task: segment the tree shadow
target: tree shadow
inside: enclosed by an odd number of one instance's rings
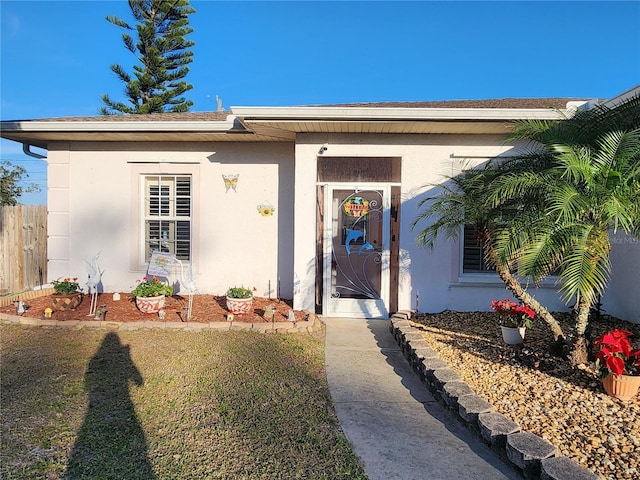
[[[462,422],[456,421],[449,411],[441,404],[418,376],[407,360],[390,331],[388,321],[384,320],[367,320],[367,325],[387,363],[392,367],[394,372],[400,379],[401,383],[415,400],[421,404],[427,415],[433,419],[432,426],[440,425],[468,447],[470,451],[505,476],[500,478],[516,479],[521,477],[513,467],[491,451],[489,447],[475,436]],[[451,478],[463,471],[466,464],[466,459],[459,460],[453,468]],[[442,437],[443,447],[441,447],[443,452],[454,444],[452,439]],[[461,449],[465,447],[458,446],[453,448]]]
[[[115,479],[133,478],[145,480],[156,479],[147,455],[147,444],[144,432],[137,418],[129,390],[130,381],[141,387],[143,383],[142,376],[131,359],[129,346],[121,344],[119,337],[116,332],[110,332],[105,337],[99,349],[89,362],[85,375],[85,388],[88,393],[88,404],[85,419],[79,431],[68,462],[65,480],[90,478]]]

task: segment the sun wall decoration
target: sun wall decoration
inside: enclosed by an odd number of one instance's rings
[[[273,215],[275,211],[275,207],[269,203],[267,202],[263,202],[263,203],[257,206],[257,209],[260,214],[265,217]]]
[[[239,174],[231,174],[227,175],[223,174],[222,175],[224,181],[225,189],[226,187],[225,193],[227,193],[231,188],[235,192],[237,192],[236,188],[237,186]]]

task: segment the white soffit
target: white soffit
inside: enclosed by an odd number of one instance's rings
[[[565,118],[566,110],[540,109],[439,108],[329,107],[231,107],[232,112],[248,128],[258,134],[269,129],[273,129],[299,133],[321,132],[340,133],[441,134],[503,134],[509,131],[511,122],[522,119],[555,120]]]
[[[524,119],[546,119],[550,120],[561,119],[566,110],[543,109],[493,108],[429,108],[367,107],[240,107],[230,107],[234,115],[242,120],[260,119],[317,120],[415,120],[425,121],[432,120],[479,120],[494,121]]]

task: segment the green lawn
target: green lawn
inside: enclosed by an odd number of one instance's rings
[[[339,428],[325,380],[322,337],[303,334],[276,335],[242,331],[218,332],[76,330],[1,325],[1,401],[2,421],[0,478],[136,479],[366,479],[362,468]]]

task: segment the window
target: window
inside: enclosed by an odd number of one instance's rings
[[[487,266],[482,249],[476,238],[474,226],[465,225],[463,239],[463,273],[491,273],[495,272],[495,268]]]
[[[149,260],[153,251],[157,250],[175,255],[178,260],[191,261],[191,238],[192,186],[191,176],[179,175],[144,176],[144,206],[143,229],[145,262]]]

